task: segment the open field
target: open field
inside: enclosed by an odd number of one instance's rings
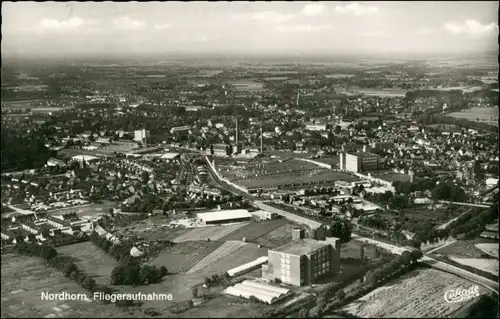
[[[499,269],[499,259],[475,258],[464,258],[449,256],[448,258],[453,261],[457,263],[475,268],[492,274],[498,277]]]
[[[289,223],[277,228],[252,241],[260,245],[263,247],[270,248],[270,249],[278,247],[283,245],[292,240],[292,230],[300,226],[290,223]]]
[[[272,231],[277,228],[282,226],[288,223],[287,219],[279,218],[281,219],[270,220],[252,223],[229,234],[219,239],[223,241],[232,240],[242,240],[242,238],[245,238],[247,242],[253,241],[262,236]]]
[[[407,91],[402,89],[377,89],[363,88],[359,88],[357,91],[367,96],[371,96],[392,97],[404,97]]]
[[[491,256],[496,257],[498,260],[499,256],[499,243],[482,243],[480,244],[479,244],[474,245],[478,248]]]
[[[198,240],[205,240],[210,239],[211,241],[215,241],[219,240],[225,236],[243,227],[248,225],[248,223],[239,223],[235,224],[220,226],[213,226],[196,228],[189,231],[181,235],[173,240],[175,242],[191,241]]]
[[[205,276],[209,276],[215,274],[221,275],[228,270],[244,264],[254,260],[260,257],[268,255],[268,250],[265,248],[259,248],[254,244],[248,243],[243,246],[241,246],[235,250],[229,253],[223,255],[221,254],[217,260],[213,260],[202,263],[196,265],[196,272],[204,275]],[[189,270],[189,272],[193,272],[194,268]]]
[[[182,273],[187,271],[195,265],[201,260],[215,251],[224,243],[222,242],[190,241],[177,244],[160,253],[157,257],[149,263],[158,267],[165,266],[169,272],[176,273]]]
[[[48,317],[80,317],[84,318],[127,317],[144,316],[140,312],[135,314],[124,311],[112,304],[106,305],[96,302],[89,302],[81,300],[69,301],[61,301],[57,300],[51,301],[41,300],[41,292],[56,293],[65,292],[79,294],[85,294],[86,290],[54,269],[47,267],[42,259],[34,257],[18,256],[11,254],[3,254],[1,260],[2,289],[1,318],[8,318],[33,317],[37,318]]]
[[[437,254],[459,257],[468,258],[479,258],[483,257],[486,253],[482,250],[475,246],[474,244],[467,241],[458,240],[453,243],[433,252]],[[498,248],[498,243],[497,246]]]
[[[240,241],[227,241],[210,254],[205,257],[190,269],[186,272],[191,273],[196,272],[201,269],[206,267],[214,263],[225,256],[229,255],[243,246],[248,244]]]
[[[471,208],[466,206],[457,207],[452,210],[446,208],[438,208],[432,209],[431,205],[420,205],[404,210],[404,219],[409,218],[405,223],[410,227],[424,221],[429,222],[433,227],[437,227],[441,225],[451,219],[460,216],[464,212]],[[401,219],[401,216],[385,211],[377,215],[385,218],[390,221],[396,221]],[[410,228],[405,230],[412,231]]]
[[[80,269],[89,275],[96,276],[95,281],[101,284],[108,284],[111,273],[117,262],[110,256],[90,242],[83,242],[75,244],[59,247],[58,252],[76,259],[76,263]]]
[[[475,91],[481,90],[481,87],[477,86],[458,86],[454,87],[439,87],[434,89],[434,90],[441,91],[448,91],[457,90],[461,90],[465,93],[469,93]]]
[[[220,295],[213,299],[212,299],[198,307],[192,308],[183,313],[176,315],[177,318],[262,318],[263,314],[272,309],[274,306],[259,303],[258,306],[254,303],[245,299],[227,295]]]
[[[498,125],[499,110],[498,107],[472,107],[472,108],[449,114],[450,116],[461,119],[466,119],[471,121],[475,121],[486,122],[493,125]]]
[[[332,74],[330,75],[325,75],[326,78],[339,79],[355,77],[357,76],[354,74]]]
[[[345,89],[347,88],[337,87],[339,88],[335,88],[337,92],[341,94],[352,95],[357,95],[362,94],[368,96],[391,97],[404,97],[407,91],[402,89],[383,89],[361,88],[353,88],[349,90]]]
[[[262,90],[263,88],[263,84],[250,80],[231,80],[229,81],[228,81],[230,85],[234,86],[236,90],[241,91],[253,91]]]
[[[133,228],[135,229],[126,229],[121,233],[128,235],[134,235],[145,239],[149,241],[164,240],[172,241],[176,238],[190,231],[190,229],[179,228],[175,229],[167,228],[144,229]]]
[[[343,309],[358,317],[376,318],[387,317],[401,318],[405,317],[422,318],[440,318],[448,316],[464,305],[460,303],[447,303],[444,299],[444,293],[449,290],[461,288],[468,289],[473,283],[451,274],[432,269],[417,269],[377,289],[349,304]],[[485,288],[479,287],[480,294],[486,294]]]
[[[78,216],[89,216],[94,217],[98,215],[107,213],[110,208],[116,208],[117,204],[113,202],[104,202],[100,204],[95,203],[79,206],[50,210],[47,213],[50,215],[59,215],[63,214],[76,212]]]

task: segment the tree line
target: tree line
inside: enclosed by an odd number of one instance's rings
[[[110,280],[112,285],[146,285],[159,282],[162,278],[168,274],[168,270],[164,265],[159,268],[155,266],[147,265],[141,265],[141,258],[130,256],[130,250],[132,249],[133,245],[129,243],[113,243],[104,237],[94,232],[90,236],[90,241],[119,262],[110,275]]]
[[[52,151],[45,146],[44,137],[34,132],[28,133],[8,127],[2,126],[1,129],[1,163],[2,171],[13,170],[22,170],[35,168],[43,166],[49,158],[55,156],[55,152]]]

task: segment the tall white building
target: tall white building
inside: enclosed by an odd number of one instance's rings
[[[148,138],[150,134],[150,132],[144,129],[140,130],[135,130],[134,133],[134,141],[144,143],[146,143],[147,136]]]

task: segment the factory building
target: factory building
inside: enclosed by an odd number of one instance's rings
[[[340,153],[339,157],[340,165],[340,169],[353,172],[359,172],[380,169],[380,157],[376,154],[365,152],[357,152],[352,154],[346,153]]]
[[[148,131],[144,129],[140,130],[135,130],[134,133],[134,141],[139,142],[146,144],[146,141],[147,139],[150,135],[150,131]]]
[[[268,251],[268,264],[262,266],[262,277],[272,282],[277,280],[283,283],[298,286],[310,285],[315,283],[322,277],[329,274],[335,274],[339,272],[340,268],[340,242],[338,238],[330,237],[323,241],[302,238],[296,239],[278,248]],[[298,230],[294,233],[294,237],[298,236],[302,237],[303,233]]]
[[[225,210],[213,212],[205,213],[198,213],[197,217],[201,224],[206,225],[212,225],[230,223],[238,222],[247,221],[252,219],[252,215],[248,211],[244,209],[238,209],[234,210]]]
[[[171,134],[184,132],[188,132],[192,129],[191,128],[190,126],[178,126],[180,127],[175,127],[171,128],[170,132]]]

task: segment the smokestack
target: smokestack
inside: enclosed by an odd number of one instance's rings
[[[299,107],[299,103],[300,91],[297,92],[296,104],[297,108]]]
[[[236,116],[236,145],[240,144],[239,143],[239,134],[238,123],[238,119]]]
[[[260,152],[262,155],[263,151],[263,139],[262,126],[260,126]]]

